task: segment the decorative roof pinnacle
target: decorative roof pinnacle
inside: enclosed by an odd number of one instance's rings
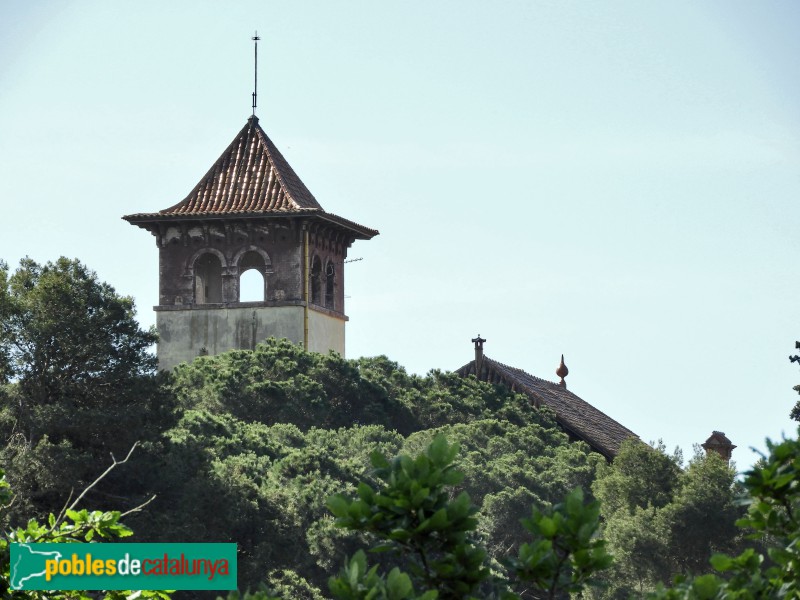
[[[556,375],[560,378],[559,385],[566,387],[565,377],[570,373],[564,361],[564,356],[562,353],[560,363],[556,371]]]

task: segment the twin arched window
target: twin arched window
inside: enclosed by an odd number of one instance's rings
[[[194,304],[204,304],[221,303],[227,301],[223,297],[222,275],[223,267],[220,257],[211,252],[204,252],[196,258],[193,265],[194,283]],[[239,284],[237,302],[263,302],[266,298],[266,283],[265,274],[270,263],[260,252],[250,250],[243,253],[238,259]]]
[[[223,263],[219,256],[211,252],[204,252],[195,259],[193,267],[194,277],[194,304],[209,304],[225,302],[222,283]],[[270,263],[259,251],[249,250],[240,255],[237,263],[239,276],[237,302],[263,302],[266,298],[266,281],[265,274]],[[310,303],[333,310],[336,308],[336,269],[333,262],[329,260],[324,265],[317,255],[312,260],[310,274]]]
[[[195,260],[194,267],[194,296],[196,304],[222,303],[222,265],[220,260],[216,255],[209,253],[204,253]]]

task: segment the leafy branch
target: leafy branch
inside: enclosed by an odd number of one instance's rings
[[[46,598],[56,600],[81,600],[91,598],[84,593],[77,591],[47,592],[46,595],[31,591],[15,592],[10,588],[10,543],[70,543],[91,542],[97,537],[108,539],[130,537],[133,532],[119,521],[121,517],[143,510],[156,497],[154,496],[126,512],[77,509],[79,504],[90,490],[107,476],[117,467],[128,462],[138,443],[131,447],[123,460],[116,460],[112,453],[112,464],[77,496],[73,502],[68,501],[58,515],[49,513],[46,526],[33,519],[29,520],[24,528],[20,527],[0,537],[0,595],[5,598]],[[105,595],[106,600],[115,600],[125,598],[149,598],[170,599],[169,593],[160,591],[143,591],[133,592],[112,591]],[[12,490],[6,479],[4,470],[0,469],[0,510],[6,510],[13,500]]]

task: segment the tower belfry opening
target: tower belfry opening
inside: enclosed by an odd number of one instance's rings
[[[194,281],[195,285],[194,302],[199,305],[222,302],[222,269],[220,261],[214,254],[206,253],[197,258],[194,263]]]
[[[349,246],[356,240],[369,240],[379,232],[325,211],[263,130],[254,114],[201,180],[181,202],[158,212],[132,214],[122,218],[154,234],[159,251],[159,303],[155,307],[160,338],[158,349],[159,366],[165,370],[205,353],[214,354],[236,348],[247,349],[269,337],[283,337],[304,345],[307,350],[345,353],[344,264]]]

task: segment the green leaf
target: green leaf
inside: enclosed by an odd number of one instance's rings
[[[385,456],[380,452],[380,451],[376,450],[370,453],[370,460],[373,467],[377,469],[385,469],[391,466],[389,462]]]
[[[552,539],[556,534],[558,530],[558,526],[554,518],[543,516],[537,523],[540,534],[544,537],[548,539]]]
[[[387,584],[388,600],[402,600],[412,593],[413,587],[410,578],[407,574],[403,573],[396,567],[389,573],[387,580]]]
[[[734,560],[730,557],[726,555],[722,554],[715,554],[711,557],[710,562],[713,568],[718,571],[723,572],[730,570],[734,565]]]
[[[715,597],[719,588],[719,581],[716,576],[710,574],[697,577],[692,584],[692,589],[696,596],[697,600],[709,600]]]
[[[347,516],[350,505],[350,502],[341,495],[339,494],[328,497],[325,503],[332,514],[337,517],[342,518]]]

